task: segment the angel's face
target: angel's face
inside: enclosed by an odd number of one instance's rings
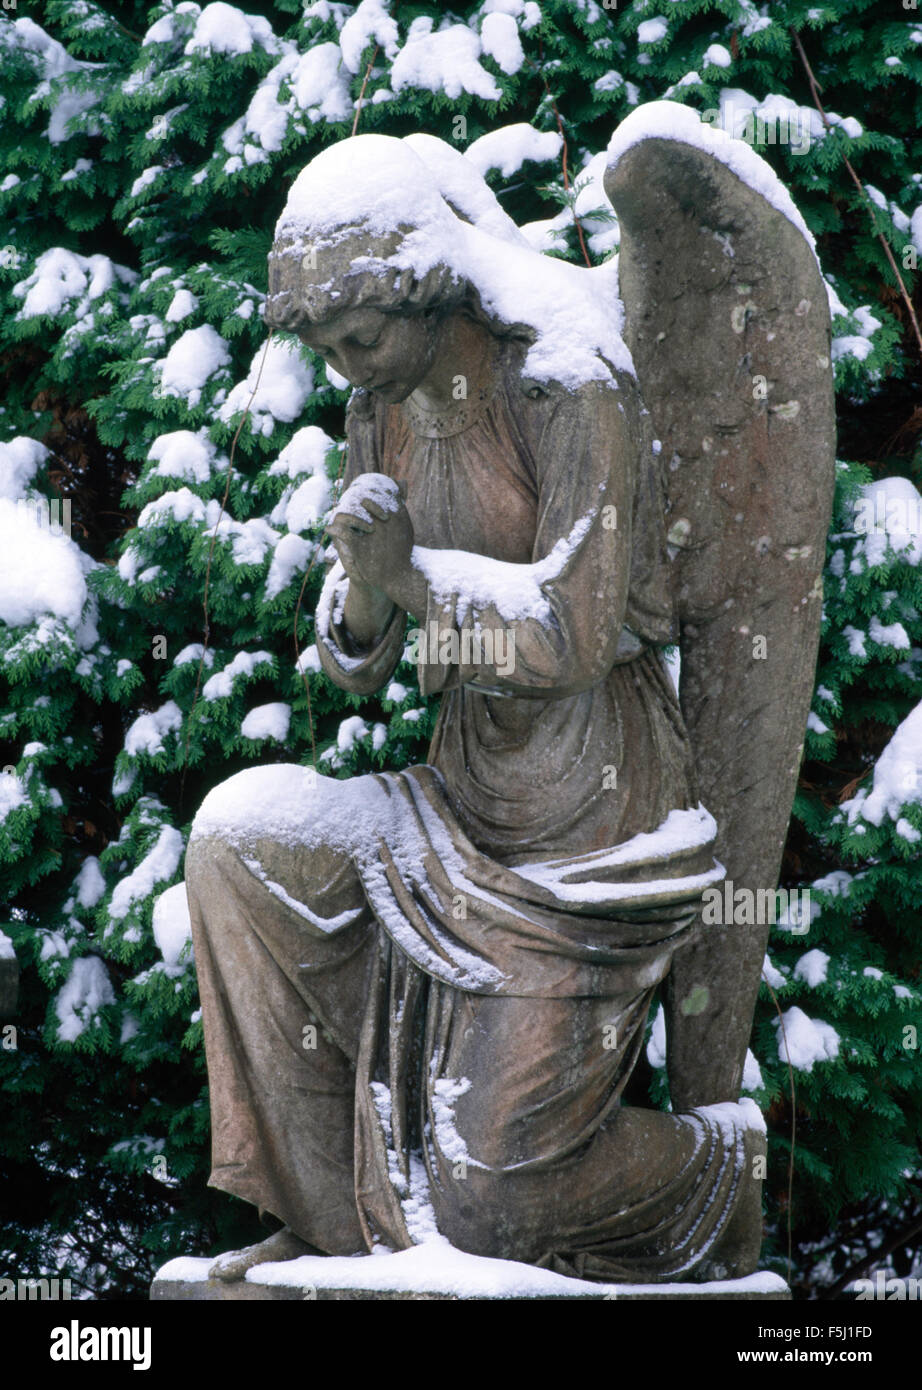
[[[335,318],[313,324],[299,333],[302,341],[326,360],[334,370],[355,385],[375,391],[386,403],[397,403],[406,399],[426,377],[434,360],[436,341],[434,318],[427,314],[406,314],[386,313],[371,306],[346,311]]]

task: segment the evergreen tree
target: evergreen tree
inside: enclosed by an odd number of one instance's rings
[[[0,1032],[0,1176],[5,1266],[22,1276],[67,1275],[93,1297],[144,1297],[151,1273],[168,1255],[223,1249],[261,1235],[250,1208],[207,1189],[209,1117],[201,1029],[181,888],[183,847],[194,811],[209,788],[253,761],[307,761],[338,777],[424,761],[438,702],[422,700],[409,662],[377,696],[352,698],[325,680],[312,647],[312,616],[325,558],[322,526],[342,464],[345,384],[291,337],[267,338],[261,318],[270,235],[294,176],[320,149],[354,130],[437,134],[468,154],[535,245],[548,254],[594,264],[617,251],[618,229],[601,189],[602,153],[614,128],[639,102],[666,97],[722,119],[775,166],[815,234],[833,305],[840,462],[816,692],[785,863],[785,885],[812,891],[807,918],[792,914],[775,927],[745,1085],[770,1116],[767,1259],[783,1271],[787,1221],[792,1221],[797,1289],[817,1295],[872,1267],[920,1273],[922,1071],[919,1064],[922,792],[922,534],[919,345],[893,267],[916,300],[922,239],[922,19],[870,1],[637,0],[491,0],[452,8],[400,0],[233,5],[50,0],[0,14],[0,288],[0,349],[0,900],[23,974],[17,1013]],[[657,1027],[633,1099],[667,1101]],[[792,1079],[797,1099],[792,1206],[788,1199]]]

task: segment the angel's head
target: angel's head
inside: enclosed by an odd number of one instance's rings
[[[399,269],[389,262],[401,234],[372,239],[360,228],[333,243],[290,252],[284,242],[276,241],[270,258],[266,320],[269,326],[293,332],[353,385],[375,390],[387,402],[403,401],[427,375],[437,354],[441,327],[463,298],[463,285],[441,264],[420,277],[412,269]]]
[[[424,378],[434,362],[443,322],[466,299],[468,288],[447,263],[446,249],[457,232],[458,220],[440,196],[425,165],[402,141],[381,136],[362,136],[329,148],[308,165],[293,185],[270,255],[266,323],[271,327],[294,332],[352,384],[373,389],[387,402],[404,400]]]

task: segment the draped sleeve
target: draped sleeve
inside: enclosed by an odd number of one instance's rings
[[[640,446],[631,391],[592,381],[572,392],[552,388],[536,411],[531,428],[538,500],[536,531],[531,563],[516,564],[455,550],[414,549],[414,562],[429,582],[424,660],[420,660],[420,688],[425,695],[466,684],[495,695],[553,699],[569,697],[598,683],[624,655],[636,655],[642,644],[623,635],[631,583],[636,471]]]

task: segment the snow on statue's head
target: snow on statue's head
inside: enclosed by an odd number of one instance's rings
[[[318,330],[352,311],[373,309],[404,321],[406,342],[419,347],[421,321],[432,336],[444,316],[456,311],[478,320],[496,338],[517,338],[528,349],[522,375],[576,389],[590,380],[613,385],[617,374],[633,376],[633,364],[619,334],[621,318],[613,263],[590,270],[535,252],[508,217],[472,163],[433,137],[398,138],[367,134],[332,144],[307,165],[294,182],[277,226],[269,263],[269,288],[265,312],[266,325],[318,340]]]
[[[457,238],[458,220],[440,194],[429,168],[402,140],[382,135],[363,135],[346,139],[326,149],[304,168],[293,185],[277,225],[269,262],[269,291],[266,304],[267,326],[297,333],[356,308],[372,307],[393,312],[419,313],[438,305],[446,310],[463,299],[467,286],[449,263],[452,242]]]

